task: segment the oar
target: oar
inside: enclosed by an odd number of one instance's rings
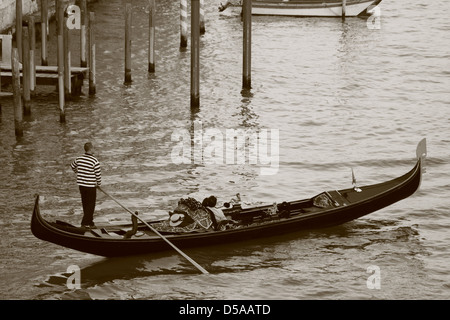
[[[142,222],[161,238],[166,242],[180,254],[204,274],[208,274],[208,272],[202,267],[197,263],[178,248],[173,244],[165,237],[161,234],[155,229],[137,215],[123,205],[117,200],[112,196],[100,187],[96,187],[103,192],[124,209],[127,211]]]

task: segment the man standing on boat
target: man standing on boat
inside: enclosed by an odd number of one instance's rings
[[[71,163],[71,168],[77,175],[77,182],[80,191],[84,215],[81,223],[82,227],[89,228],[94,228],[93,215],[95,210],[96,200],[96,188],[101,185],[101,169],[100,164],[96,157],[94,157],[94,148],[91,142],[87,142],[84,146],[85,154],[78,157]]]

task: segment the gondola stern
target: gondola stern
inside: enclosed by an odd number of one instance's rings
[[[39,238],[38,233],[39,227],[38,229],[39,220],[41,219],[39,205],[39,194],[35,194],[35,201],[32,215],[31,222],[31,230],[33,234],[34,235]]]
[[[39,194],[35,194],[35,199],[33,211],[32,216],[31,223],[32,228],[36,219],[40,217],[39,202]]]
[[[33,235],[39,239],[43,240],[47,240],[45,236],[46,234],[44,226],[44,220],[40,213],[39,200],[40,199],[39,194],[35,194],[35,202],[31,220],[31,230]]]

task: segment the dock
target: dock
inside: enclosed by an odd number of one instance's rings
[[[88,11],[87,0],[77,0],[78,6],[66,0],[55,0],[55,14],[57,54],[57,65],[48,66],[47,44],[50,36],[48,32],[49,16],[49,0],[41,0],[40,18],[32,15],[23,18],[22,1],[16,1],[16,24],[15,33],[0,34],[0,98],[13,96],[15,112],[16,136],[22,137],[22,115],[29,115],[31,111],[31,100],[36,94],[36,86],[56,86],[58,93],[58,104],[60,111],[60,122],[65,122],[65,101],[82,94],[83,83],[86,78],[89,83],[89,95],[96,94],[95,73],[95,66],[94,13]],[[74,29],[80,29],[80,67],[72,66],[71,59],[70,32]],[[36,28],[40,26],[39,32],[41,55],[41,65],[36,65]],[[12,89],[12,93],[2,92],[2,88]],[[89,64],[86,62],[89,57]]]
[[[35,77],[36,81],[36,85],[57,86],[58,84],[58,66],[36,66],[36,73]],[[81,92],[83,84],[83,80],[88,78],[89,74],[89,68],[85,67],[71,67],[70,71],[72,94],[78,95],[82,93]],[[12,69],[10,65],[0,65],[1,83],[3,85],[7,85],[12,83]],[[20,68],[20,76],[22,80],[23,78],[22,65]],[[5,91],[3,94],[7,94]]]

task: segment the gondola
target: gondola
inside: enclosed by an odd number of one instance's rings
[[[184,232],[162,228],[167,220],[150,221],[144,224],[135,222],[121,225],[108,225],[98,226],[94,229],[84,229],[59,220],[51,221],[44,219],[40,213],[39,202],[39,195],[35,195],[35,202],[31,222],[31,231],[37,238],[69,248],[88,253],[108,257],[144,254],[172,249],[161,237],[161,234],[174,245],[180,248],[188,248],[214,245],[285,234],[310,229],[315,229],[340,225],[386,207],[410,196],[419,188],[424,170],[424,164],[426,157],[426,142],[424,138],[418,145],[416,150],[417,160],[413,168],[405,174],[392,180],[376,184],[364,186],[358,186],[353,180],[353,187],[345,189],[325,191],[311,198],[268,205],[245,208],[238,204],[223,209],[223,213],[227,216],[228,220],[219,227],[206,229],[194,229]],[[160,235],[152,231],[153,228],[159,230]]]

